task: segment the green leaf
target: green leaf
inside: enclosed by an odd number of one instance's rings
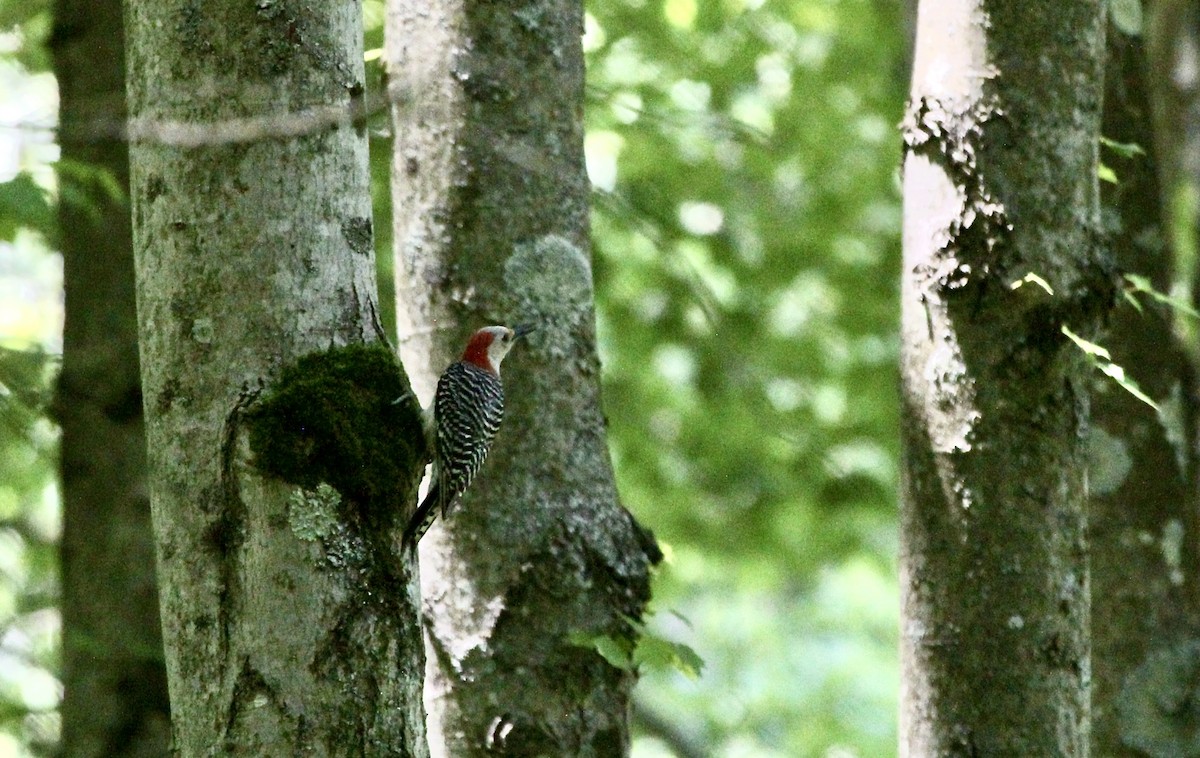
[[[1100,345],[1085,339],[1075,333],[1064,324],[1061,328],[1061,332],[1070,339],[1081,349],[1090,356],[1111,361],[1111,354],[1107,349]]]
[[[593,649],[607,662],[615,668],[629,671],[634,669],[634,662],[630,643],[607,635],[592,635],[581,632],[573,632],[567,638],[569,643],[578,647]]]
[[[19,228],[30,228],[45,233],[50,233],[53,223],[53,214],[48,195],[33,179],[28,173],[20,173],[11,180],[0,184],[0,240],[11,241]]]
[[[701,657],[688,645],[676,642],[651,634],[645,634],[639,640],[633,655],[633,661],[637,664],[659,669],[675,669],[692,679],[698,678],[703,670],[704,663]]]
[[[1119,156],[1126,159],[1147,154],[1145,151],[1138,143],[1123,143],[1102,136],[1098,139],[1101,145],[1111,150]]]
[[[693,679],[698,678],[704,666],[703,659],[688,645],[672,641],[650,632],[644,622],[623,614],[622,618],[633,632],[633,641],[606,635],[595,635],[579,632],[568,635],[568,641],[576,646],[594,649],[611,665],[622,670],[632,670],[642,665],[658,669],[674,669]],[[690,625],[680,614],[673,613]]]
[[[1132,378],[1128,377],[1123,367],[1113,363],[1099,364],[1100,371],[1110,377],[1131,394],[1155,410],[1159,411],[1159,405],[1142,390]]]
[[[59,202],[61,206],[78,210],[87,215],[93,223],[101,224],[108,206],[124,208],[127,200],[125,190],[115,175],[110,170],[83,162],[66,159],[61,159],[54,165],[59,177]]]
[[[1097,176],[1102,181],[1108,182],[1115,185],[1119,184],[1119,182],[1115,171],[1103,163],[1099,163],[1097,169]]]
[[[1015,281],[1010,285],[1010,289],[1015,290],[1028,283],[1034,284],[1044,290],[1048,295],[1054,295],[1053,289],[1045,279],[1033,272],[1029,272],[1023,277]]]
[[[634,666],[631,654],[626,643],[609,636],[595,636],[592,641],[594,648],[610,665],[623,670],[632,670]]]
[[[1144,309],[1142,305],[1130,290],[1127,289],[1122,292],[1124,298],[1139,314],[1144,313]]]
[[[1200,319],[1200,313],[1190,304],[1183,300],[1158,291],[1146,277],[1134,274],[1126,274],[1124,277],[1133,290],[1146,294],[1156,301],[1194,318]]]
[[[1064,324],[1060,331],[1075,343],[1089,358],[1100,371],[1114,380],[1129,393],[1155,410],[1159,410],[1158,404],[1144,392],[1140,388],[1134,380],[1127,375],[1123,367],[1112,362],[1110,352],[1102,346],[1087,340],[1076,334]]]
[[[91,164],[82,161],[60,158],[55,164],[55,169],[60,178],[60,184],[71,182],[83,185],[94,191],[102,198],[114,204],[123,204],[126,200],[126,193],[124,187],[113,172],[105,167]]]

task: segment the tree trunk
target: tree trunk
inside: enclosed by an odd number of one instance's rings
[[[1089,529],[1092,547],[1093,649],[1094,653],[1092,753],[1100,756],[1187,755],[1190,738],[1171,740],[1173,714],[1154,705],[1170,699],[1171,680],[1149,675],[1160,660],[1185,652],[1187,637],[1200,627],[1200,607],[1197,592],[1195,446],[1188,441],[1187,399],[1193,392],[1187,355],[1177,341],[1171,312],[1149,301],[1143,314],[1126,305],[1116,311],[1102,343],[1111,350],[1114,362],[1129,369],[1144,391],[1161,404],[1161,414],[1114,385],[1103,385],[1095,398],[1089,444],[1091,449]],[[1171,291],[1174,274],[1156,166],[1145,47],[1139,34],[1127,34],[1115,25],[1109,28],[1103,134],[1112,140],[1140,145],[1148,154],[1127,160],[1104,150],[1105,163],[1114,168],[1120,182],[1102,184],[1108,238],[1121,270],[1148,278],[1158,291]],[[1183,672],[1187,665],[1169,667]]]
[[[396,128],[393,170],[398,318],[403,356],[421,400],[429,403],[438,375],[459,353],[472,329],[494,322],[533,322],[539,329],[505,361],[506,417],[489,459],[447,526],[434,528],[420,545],[427,643],[426,697],[432,755],[615,756],[628,752],[627,701],[634,677],[569,639],[604,636],[628,641],[633,632],[624,617],[639,617],[648,596],[648,568],[658,549],[617,501],[600,404],[587,224],[589,186],[582,161],[583,111],[582,4],[574,0],[537,0],[514,7],[457,0],[395,0],[387,19],[388,61]]]
[[[409,405],[393,402],[407,386],[392,356],[381,350],[349,347],[378,337],[364,128],[356,120],[364,81],[360,6],[354,3],[139,0],[127,5],[132,190],[142,371],[164,633],[176,748],[181,755],[315,756],[425,755],[420,690],[421,655],[415,574],[395,553],[397,525],[413,495],[421,461],[408,443],[415,432]]]
[[[102,191],[102,182],[86,180],[86,171],[108,172],[124,194],[128,185],[128,151],[119,131],[125,120],[122,7],[118,0],[58,0],[51,43],[60,95],[60,245],[64,259],[66,321],[56,414],[62,429],[61,463],[64,528],[61,545],[63,640],[62,756],[72,758],[167,755],[169,740],[169,710],[154,564],[154,547],[146,480],[145,441],[138,362],[133,259],[129,209],[124,199]]]
[[[1200,192],[1200,77],[1196,74],[1200,61],[1200,11],[1191,0],[1156,0],[1150,6],[1147,41],[1155,122],[1156,147],[1159,155],[1160,183],[1164,191],[1164,203],[1174,212],[1186,209],[1192,216],[1183,221],[1193,239],[1186,245],[1194,249],[1196,230],[1200,228],[1200,204],[1194,199],[1183,204],[1188,208],[1177,207],[1179,191]],[[1180,272],[1195,291],[1199,290],[1192,279],[1195,272]],[[1182,262],[1185,266],[1196,266],[1196,262],[1190,259]],[[1200,347],[1193,347],[1195,354],[1200,356]]]
[[[903,478],[901,585],[903,607],[901,749],[903,755],[1085,755],[1088,747],[1089,585],[1084,526],[1088,365],[1064,329],[1085,336],[1092,334],[1113,302],[1113,272],[1098,253],[1097,148],[1104,42],[1101,0],[1069,0],[1050,6],[1029,0],[924,0],[920,5],[911,100],[904,128],[904,279],[902,292]]]

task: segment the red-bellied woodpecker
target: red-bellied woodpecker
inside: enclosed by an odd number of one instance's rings
[[[501,363],[517,339],[532,331],[534,327],[522,325],[513,330],[503,326],[489,326],[476,331],[468,342],[461,359],[449,366],[439,379],[433,404],[426,411],[426,434],[433,447],[434,459],[428,492],[413,515],[403,535],[403,546],[414,549],[439,512],[445,517],[481,467],[503,418],[504,406],[503,388],[499,373]]]

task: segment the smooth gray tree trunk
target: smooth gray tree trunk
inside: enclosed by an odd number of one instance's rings
[[[61,755],[65,758],[153,757],[167,755],[170,733],[169,710],[154,564],[138,355],[133,258],[129,208],[124,194],[128,185],[128,150],[121,134],[125,116],[122,4],[117,0],[58,0],[54,8],[54,33],[50,41],[60,96],[60,248],[64,257],[65,307],[64,351],[55,414],[62,429],[61,470],[64,528],[61,545],[64,698]],[[122,196],[116,197],[88,172],[107,172]]]
[[[308,1],[134,0],[126,11],[133,211],[142,371],[161,599],[176,751],[185,756],[424,756],[420,693],[420,650],[415,573],[394,551],[393,528],[403,514],[371,509],[384,501],[411,500],[420,461],[408,461],[413,475],[364,494],[316,483],[304,488],[265,473],[265,447],[250,456],[248,437],[283,371],[324,350],[378,338],[365,131],[356,120],[364,81],[360,5]],[[354,383],[343,383],[344,392],[316,395],[257,439],[263,446],[293,434],[299,441],[357,397]],[[364,461],[389,460],[393,452],[365,442],[353,451]],[[377,414],[388,412],[392,399],[374,398]],[[352,448],[358,429],[341,430]],[[305,393],[303,375],[292,390]]]
[[[439,373],[458,356],[470,331],[490,323],[534,322],[539,330],[514,348],[504,365],[506,415],[489,460],[446,527],[435,526],[420,545],[427,646],[426,696],[431,755],[618,756],[628,752],[628,698],[635,676],[606,663],[594,650],[571,643],[573,636],[631,637],[626,617],[639,617],[648,597],[649,564],[658,556],[656,544],[620,505],[614,485],[600,402],[588,229],[588,184],[583,161],[582,4],[576,0],[539,0],[511,5],[448,0],[392,0],[387,20],[387,59],[395,126],[393,177],[398,315],[402,355],[422,402],[429,403]]]
[[[1093,403],[1093,421],[1089,437],[1089,530],[1092,549],[1093,647],[1093,754],[1114,758],[1188,755],[1196,730],[1185,726],[1189,716],[1168,704],[1189,688],[1189,644],[1200,627],[1200,596],[1198,588],[1196,456],[1193,422],[1194,374],[1174,326],[1180,315],[1143,296],[1143,313],[1125,304],[1115,311],[1102,340],[1116,363],[1128,369],[1144,391],[1161,405],[1159,413],[1110,382],[1100,384]],[[1107,239],[1121,270],[1148,278],[1159,292],[1170,291],[1176,275],[1159,178],[1144,36],[1110,24],[1102,134],[1113,140],[1140,146],[1146,154],[1126,159],[1103,147],[1102,160],[1115,171],[1118,182],[1101,184]],[[1173,670],[1183,675],[1182,681],[1164,675]]]
[[[1090,656],[1089,580],[1085,521],[1088,388],[1093,375],[1082,351],[1062,330],[1091,337],[1115,298],[1115,274],[1098,247],[1097,142],[1102,90],[1104,15],[1102,0],[1067,0],[1050,5],[1030,0],[923,0],[920,5],[912,89],[904,130],[904,263],[902,293],[903,464],[901,537],[902,659],[901,755],[910,756],[1080,756],[1088,753]]]

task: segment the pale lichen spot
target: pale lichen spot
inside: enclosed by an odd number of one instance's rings
[[[337,490],[325,482],[321,482],[314,490],[299,488],[293,491],[288,501],[288,519],[290,528],[297,537],[306,541],[313,541],[324,538],[331,533],[336,524],[336,510],[341,502],[341,497]]]
[[[193,339],[197,342],[203,344],[207,344],[211,343],[214,335],[214,329],[212,320],[208,318],[201,318],[193,320],[191,334]]]
[[[1160,546],[1164,560],[1168,569],[1168,575],[1172,585],[1178,586],[1184,583],[1184,574],[1182,570],[1182,548],[1185,532],[1182,522],[1178,519],[1171,519],[1164,525]]]
[[[505,263],[503,275],[506,293],[513,299],[512,307],[515,318],[522,322],[531,322],[537,326],[537,341],[551,350],[574,343],[574,335],[581,323],[592,318],[593,286],[591,263],[585,250],[564,237],[551,233],[531,243],[518,245]]]
[[[1110,434],[1100,426],[1092,426],[1089,432],[1087,444],[1089,494],[1098,495],[1108,495],[1119,489],[1131,471],[1133,462],[1126,441]]]
[[[1187,423],[1184,411],[1183,391],[1180,382],[1176,382],[1172,386],[1166,398],[1159,403],[1157,417],[1165,436],[1173,451],[1178,471],[1185,471],[1187,466],[1188,446]]]

